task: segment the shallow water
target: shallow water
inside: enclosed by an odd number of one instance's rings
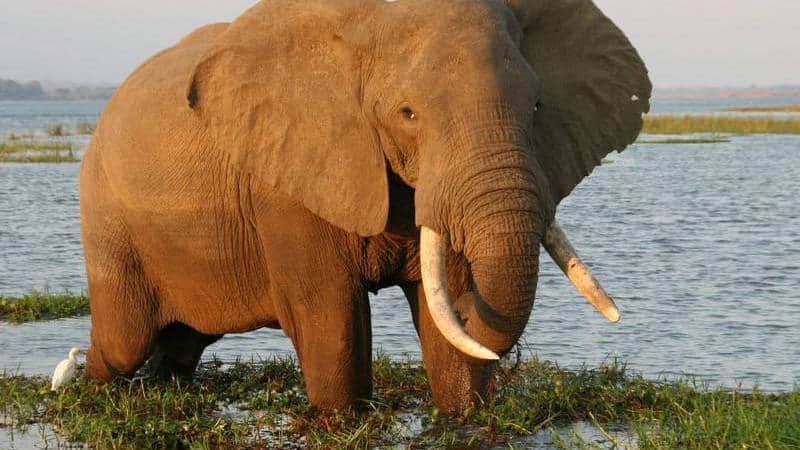
[[[543,255],[536,307],[524,338],[532,352],[567,367],[597,364],[617,357],[649,377],[691,375],[715,385],[751,387],[755,384],[770,390],[788,390],[800,381],[800,299],[796,291],[800,275],[800,152],[800,136],[734,136],[730,143],[693,145],[638,145],[610,158],[615,162],[597,169],[559,208],[558,218],[579,250],[620,306],[623,319],[619,325],[608,324],[579,297],[551,261]],[[20,294],[36,289],[83,291],[86,287],[78,222],[77,193],[78,164],[0,164],[0,295]],[[73,345],[87,346],[90,321],[83,318],[19,325],[0,324],[0,369],[32,373],[48,373]],[[419,357],[419,346],[402,292],[389,288],[372,297],[375,348],[396,355]],[[262,330],[240,335],[229,335],[207,350],[206,359],[215,354],[222,359],[261,357],[292,351],[281,331]],[[93,115],[81,101],[73,113],[60,103],[56,112],[38,104],[35,116],[13,120],[3,117],[4,104],[0,104],[0,134],[19,130],[8,123],[28,123],[22,132],[45,128],[52,117],[71,117],[75,123]]]
[[[75,130],[80,123],[96,123],[102,110],[105,105],[106,101],[0,101],[0,138],[9,133],[41,132],[51,125],[62,124],[69,130]]]

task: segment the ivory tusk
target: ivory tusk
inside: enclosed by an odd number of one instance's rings
[[[420,250],[421,275],[428,308],[435,325],[445,338],[449,342],[460,351],[475,358],[487,360],[499,360],[498,355],[478,342],[468,335],[462,326],[451,305],[448,292],[446,268],[446,243],[442,237],[434,231],[424,226],[421,229]]]
[[[615,323],[620,320],[620,314],[614,302],[591,273],[589,269],[581,260],[558,223],[554,220],[545,233],[543,245],[552,258],[566,275],[581,294],[586,298],[588,302],[608,320]]]

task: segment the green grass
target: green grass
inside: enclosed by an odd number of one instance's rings
[[[679,138],[655,139],[642,140],[635,142],[638,144],[671,144],[675,145],[692,144],[705,144],[726,143],[730,142],[730,139],[718,137],[713,137],[709,138],[689,138],[685,139]]]
[[[8,142],[0,142],[0,153],[40,152],[53,151],[69,151],[73,146],[67,142],[59,142],[55,141],[49,142],[36,142],[30,141],[22,142],[19,138]]]
[[[75,133],[78,135],[89,135],[93,134],[94,131],[96,126],[92,123],[87,122],[83,122],[79,124],[78,125]]]
[[[33,292],[20,297],[10,297],[0,296],[0,321],[6,321],[14,323],[20,323],[38,320],[47,320],[68,317],[89,315],[89,299],[84,295],[76,295],[68,293],[60,294],[55,294],[47,292]]]
[[[782,105],[760,106],[739,107],[735,108],[731,108],[725,109],[725,111],[738,112],[800,112],[800,104],[791,104],[789,105]]]
[[[35,142],[31,140],[23,141],[18,138],[5,142],[0,142],[0,162],[25,163],[56,163],[77,162],[81,160],[76,156],[72,143],[67,142],[50,141],[48,142]]]
[[[53,137],[59,137],[68,136],[69,132],[63,124],[53,124],[48,127],[46,131],[47,131],[48,136]]]
[[[104,386],[79,380],[58,393],[49,393],[45,378],[0,375],[0,412],[12,428],[20,430],[37,423],[50,424],[69,440],[107,448],[176,448],[276,448],[302,445],[329,448],[368,448],[394,445],[417,448],[467,446],[488,447],[519,440],[545,429],[557,446],[591,447],[578,436],[566,443],[557,429],[583,419],[604,431],[608,424],[625,424],[642,449],[796,448],[800,443],[800,390],[775,396],[757,391],[746,393],[699,389],[686,382],[652,382],[627,372],[624,365],[613,363],[591,370],[569,371],[535,359],[520,364],[517,368],[504,367],[498,372],[493,400],[452,419],[439,414],[431,402],[424,371],[416,363],[391,361],[383,355],[374,362],[375,400],[365,404],[363,413],[320,413],[308,404],[298,369],[292,359],[275,359],[257,362],[237,362],[224,367],[218,360],[203,364],[193,382],[120,381]]]
[[[760,134],[800,134],[800,119],[783,119],[768,117],[748,117],[716,116],[712,115],[698,116],[651,115],[644,117],[644,126],[642,132],[648,134],[671,134],[669,135],[700,133]]]

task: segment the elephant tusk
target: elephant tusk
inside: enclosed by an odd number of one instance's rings
[[[554,220],[546,231],[543,244],[548,253],[566,275],[581,294],[586,298],[588,302],[608,320],[615,323],[620,320],[620,314],[614,302],[591,273],[589,269],[581,260],[558,223]]]
[[[446,244],[443,238],[436,232],[424,226],[421,228],[420,249],[420,257],[422,281],[429,311],[436,326],[448,342],[462,352],[475,358],[486,360],[499,360],[498,355],[475,340],[466,333],[455,313],[451,305],[448,292],[446,269]]]

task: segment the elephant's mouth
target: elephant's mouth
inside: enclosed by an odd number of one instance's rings
[[[420,249],[421,276],[429,310],[435,324],[444,337],[455,347],[467,355],[482,360],[498,360],[499,356],[495,352],[478,342],[467,333],[453,308],[448,292],[446,260],[447,242],[441,235],[424,225],[421,230]],[[546,230],[542,243],[549,254],[581,294],[607,319],[612,322],[618,322],[621,316],[615,304],[579,257],[560,226],[554,220]],[[474,293],[479,301],[479,295]]]

